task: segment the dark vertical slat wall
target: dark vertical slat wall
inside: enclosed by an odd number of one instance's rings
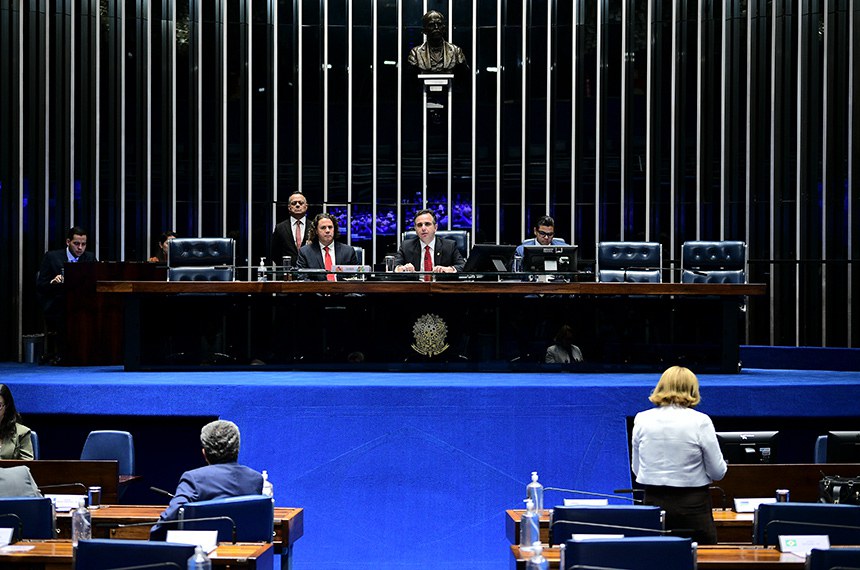
[[[0,0],[0,235],[13,255],[0,257],[0,359],[21,357],[21,335],[42,330],[33,281],[44,250],[62,245],[66,229],[74,223],[89,228],[91,247],[101,260],[145,260],[162,230],[172,229],[185,236],[230,234],[238,239],[240,264],[255,265],[265,255],[273,225],[285,216],[288,193],[300,187],[314,205],[341,215],[343,235],[376,263],[397,246],[398,235],[425,201],[440,212],[445,227],[470,229],[476,242],[519,243],[537,217],[548,212],[558,220],[557,233],[579,246],[586,267],[598,240],[651,240],[663,243],[665,267],[678,269],[681,244],[690,239],[744,239],[749,245],[749,280],[769,283],[769,296],[749,303],[746,343],[850,347],[858,345],[858,250],[857,147],[858,5],[847,0],[727,0],[722,2],[622,0],[425,0],[380,2],[371,0]],[[421,86],[404,67],[407,51],[422,41],[420,17],[427,8],[448,14],[450,39],[466,51],[471,71],[453,87],[450,128],[441,129],[450,160],[430,161],[451,183],[423,187]]]

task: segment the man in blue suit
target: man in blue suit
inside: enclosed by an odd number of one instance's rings
[[[261,494],[263,485],[262,473],[237,463],[240,444],[240,433],[238,427],[232,421],[218,420],[204,426],[201,431],[201,440],[203,456],[208,465],[183,473],[175,493],[166,510],[161,513],[159,521],[150,531],[150,540],[164,540],[168,529],[177,527],[163,522],[177,520],[180,507],[187,503],[244,495]]]
[[[336,218],[330,213],[321,213],[316,216],[311,223],[311,241],[300,249],[297,264],[298,269],[322,269],[330,271],[334,265],[358,265],[357,257],[353,246],[333,241],[339,236],[339,232]],[[336,280],[333,274],[321,274],[310,276],[315,280],[327,280],[332,281]]]

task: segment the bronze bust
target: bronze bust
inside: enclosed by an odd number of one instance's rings
[[[425,43],[412,49],[409,54],[408,59],[409,64],[418,68],[421,73],[453,73],[458,66],[467,64],[465,56],[459,47],[446,41],[446,24],[444,15],[434,9],[424,14],[422,18],[423,33],[426,37]]]

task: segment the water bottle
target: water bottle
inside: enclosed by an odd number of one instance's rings
[[[531,482],[527,486],[527,497],[534,502],[536,511],[539,513],[543,513],[543,494],[544,488],[538,481],[538,474],[536,471],[531,473]]]
[[[195,553],[188,559],[187,570],[211,570],[212,568],[211,562],[205,551],[199,545],[195,547]]]
[[[88,540],[92,538],[91,533],[91,516],[90,512],[85,505],[85,500],[81,498],[77,509],[72,513],[72,542],[73,546],[77,545],[79,540]]]
[[[267,470],[263,470],[262,473],[263,481],[262,490],[262,494],[273,498],[273,485],[268,478],[268,474]]]
[[[527,561],[526,570],[549,570],[549,565],[547,559],[542,554],[542,547],[541,542],[537,541],[533,543],[533,556]]]
[[[522,516],[520,520],[520,551],[526,553],[532,552],[533,544],[540,541],[539,513],[535,509],[534,502],[530,499],[525,499],[526,507],[526,511]]]
[[[257,277],[258,282],[267,282],[267,268],[265,262],[265,257],[261,257],[260,260]]]

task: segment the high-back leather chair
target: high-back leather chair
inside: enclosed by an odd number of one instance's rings
[[[7,528],[14,528],[13,540],[28,539],[57,539],[55,513],[52,500],[46,497],[2,497],[0,501],[0,527]]]
[[[827,447],[828,435],[819,435],[816,439],[814,450],[814,463],[827,463]]]
[[[218,542],[272,542],[274,530],[274,503],[271,497],[264,495],[246,495],[188,503],[179,508],[179,520],[215,517],[228,517],[233,521],[222,520],[179,523],[179,528],[185,530],[218,530]],[[232,532],[235,524],[235,540]]]
[[[108,570],[120,567],[141,567],[148,566],[170,568],[177,564],[180,569],[187,568],[188,560],[194,553],[195,549],[194,545],[136,540],[106,539],[79,540],[74,557],[74,570]]]
[[[746,283],[746,244],[741,241],[686,241],[682,247],[682,283]]]
[[[30,434],[34,457],[35,461],[40,459],[40,448],[38,436],[35,431],[31,430]]]
[[[654,242],[598,242],[597,247],[597,281],[602,282],[644,282],[661,283],[662,251],[660,243]]]
[[[806,570],[855,569],[860,568],[860,548],[836,548],[832,549],[812,549],[807,557],[806,564]]]
[[[604,506],[585,506],[557,507],[553,509],[550,525],[550,543],[555,545],[564,542],[574,534],[622,534],[626,536],[651,536],[660,535],[664,529],[664,513],[659,507],[636,505],[606,505]]]
[[[168,268],[167,281],[230,281],[234,280],[235,260],[235,241],[230,238],[176,238],[169,241],[167,262]]]
[[[468,256],[470,249],[470,236],[468,231],[464,230],[438,230],[435,235],[440,238],[450,240],[455,242],[460,253],[464,259]],[[402,237],[403,241],[410,239],[417,239],[417,233],[413,230],[403,232]]]
[[[778,535],[828,535],[832,545],[855,545],[860,543],[860,506],[843,504],[799,503],[786,503],[760,504],[754,515],[753,534],[753,543],[766,546],[778,544]]]
[[[694,570],[696,557],[691,539],[676,537],[636,537],[617,539],[597,539],[581,541],[567,540],[565,546],[565,570],[580,568],[635,568],[639,570]]]
[[[80,456],[80,460],[118,460],[118,475],[135,475],[135,457],[133,437],[129,432],[116,430],[98,430],[90,432],[85,442]]]

